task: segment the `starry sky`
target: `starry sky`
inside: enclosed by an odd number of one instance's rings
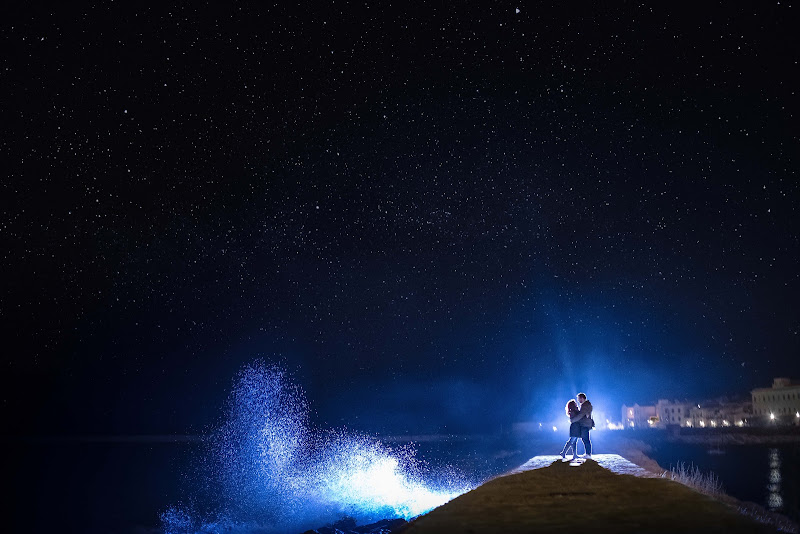
[[[582,389],[616,415],[621,403],[744,395],[780,376],[800,378],[798,214],[798,40],[794,35],[797,8],[790,2],[663,4],[574,5],[570,3],[334,3],[141,5],[121,2],[58,9],[12,6],[2,20],[0,67],[2,184],[0,188],[2,405],[7,434],[196,433],[216,417],[238,368],[258,357],[281,364],[305,390],[320,422],[378,432],[477,432],[543,416]]]

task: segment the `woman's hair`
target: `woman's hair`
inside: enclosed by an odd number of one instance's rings
[[[566,413],[568,417],[571,417],[577,413],[578,411],[577,402],[576,404],[575,400],[572,399],[566,404],[565,409]]]

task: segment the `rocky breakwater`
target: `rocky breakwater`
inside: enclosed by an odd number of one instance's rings
[[[391,519],[384,519],[374,523],[358,526],[354,518],[345,518],[330,525],[307,531],[302,534],[388,534],[396,532],[407,524],[406,520],[401,518]]]
[[[702,494],[686,486],[637,466],[617,455],[599,455],[580,464],[562,461],[560,457],[536,457],[509,475],[498,477],[401,527],[397,531],[407,534],[488,533],[561,533],[573,530],[623,534],[634,533],[776,533],[775,528],[738,513],[737,508]]]

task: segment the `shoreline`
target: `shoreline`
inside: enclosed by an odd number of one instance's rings
[[[698,435],[691,435],[665,436],[665,440],[669,442],[690,444],[725,445],[779,445],[796,443],[800,443],[800,435],[760,435],[729,433],[723,433],[708,436]]]
[[[674,427],[664,428],[627,429],[614,432],[618,438],[627,439],[645,439],[656,436],[667,441],[684,443],[745,445],[749,444],[766,445],[778,445],[790,443],[800,443],[800,427],[782,427],[778,428],[760,427],[746,427],[698,428]]]

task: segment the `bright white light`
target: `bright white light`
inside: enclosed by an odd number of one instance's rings
[[[337,455],[321,477],[323,492],[334,500],[353,506],[377,510],[386,508],[393,509],[396,514],[403,517],[411,517],[421,514],[450,500],[462,492],[440,492],[431,490],[419,482],[407,476],[396,458],[384,454],[378,449],[358,443],[343,443],[344,454]]]
[[[800,412],[796,412],[796,418],[800,418]]]
[[[770,413],[770,420],[774,420],[775,418],[775,417],[774,413]]]
[[[738,425],[736,426],[742,427],[744,426],[744,422],[745,421],[741,420],[736,423]]]
[[[700,422],[700,426],[703,427],[705,427],[705,423],[702,419]]]
[[[610,430],[622,430],[624,427],[622,423],[617,423],[617,424],[610,422],[607,421],[607,428]]]
[[[552,428],[555,433],[557,430],[558,430],[556,426],[553,426]]]
[[[630,421],[629,424],[630,427],[633,428],[635,427],[635,423],[632,421]]]
[[[730,426],[730,422],[726,420],[723,420],[723,426],[727,427]]]
[[[716,421],[711,420],[713,421],[711,421],[711,426],[714,427],[716,427],[717,426]]]
[[[686,422],[686,427],[691,427],[693,426],[692,421],[688,420]]]

